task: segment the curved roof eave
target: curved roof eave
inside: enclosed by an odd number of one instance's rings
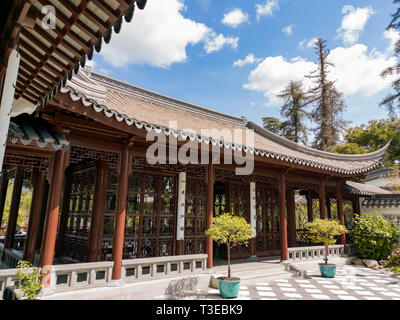
[[[309,147],[303,146],[295,142],[283,137],[276,134],[268,130],[261,127],[253,122],[249,121],[246,126],[264,137],[277,143],[283,144],[285,146],[293,150],[307,154],[312,156],[316,156],[327,159],[331,160],[352,161],[372,161],[376,160],[380,161],[383,157],[385,152],[391,143],[391,139],[384,147],[376,151],[370,153],[362,154],[337,154],[319,150],[313,149]]]
[[[195,140],[202,143],[217,145],[221,148],[230,148],[241,151],[247,152],[264,157],[275,159],[286,162],[293,163],[306,167],[319,169],[344,175],[353,175],[365,173],[374,169],[378,166],[383,154],[386,149],[384,148],[375,153],[373,158],[366,158],[373,163],[357,168],[347,169],[340,166],[334,166],[312,160],[308,160],[277,153],[272,151],[248,147],[243,145],[239,145],[200,135],[169,128],[155,124],[148,123],[144,121],[139,121],[115,110],[111,110],[106,106],[83,94],[68,86],[61,88],[60,92],[63,94],[68,94],[73,101],[81,101],[86,108],[90,106],[98,113],[103,113],[107,118],[114,117],[119,122],[124,121],[129,126],[134,125],[139,129],[145,129],[149,131],[153,130],[157,133],[163,132],[168,137],[171,133],[176,137],[180,136],[181,138]],[[316,150],[298,145],[295,143],[270,132],[262,128],[251,122],[246,123],[247,128],[254,128],[257,133],[262,134],[268,139],[272,139],[281,143],[283,142],[293,148],[293,143],[298,149],[298,151],[302,152],[323,158],[320,154],[324,154],[326,159],[332,159],[338,161],[344,161],[342,155],[338,155]],[[366,161],[362,158],[357,158],[356,161]],[[327,158],[326,155],[332,156]]]

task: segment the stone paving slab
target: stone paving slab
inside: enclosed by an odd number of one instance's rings
[[[363,267],[346,265],[337,270],[337,274],[335,278],[325,278],[315,275],[308,279],[297,278],[291,279],[281,279],[268,282],[259,282],[253,285],[242,285],[239,295],[235,300],[400,300],[400,274],[396,275],[385,271],[368,269]],[[199,299],[222,299],[217,289],[209,289],[207,294]]]

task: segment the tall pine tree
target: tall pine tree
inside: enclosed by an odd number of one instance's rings
[[[316,53],[318,57],[317,63],[317,68],[305,77],[312,79],[314,87],[309,90],[308,94],[311,101],[313,101],[314,107],[309,115],[316,125],[315,130],[314,147],[321,150],[327,151],[331,151],[339,139],[340,132],[345,128],[347,122],[343,120],[343,112],[346,107],[343,96],[335,87],[333,81],[328,80],[328,76],[331,68],[336,67],[328,59],[330,52],[326,45],[326,41],[319,37],[315,44]]]
[[[396,78],[392,83],[392,88],[394,89],[394,93],[391,93],[388,95],[381,101],[380,106],[387,110],[390,117],[397,117],[400,113],[400,78]],[[400,75],[400,38],[395,44],[394,52],[394,56],[397,60],[397,64],[384,70],[381,75],[384,79],[385,78],[392,75]],[[400,7],[398,7],[396,13],[392,14],[392,19],[387,29],[388,30],[394,29],[392,30],[400,31]],[[394,0],[394,3],[400,6],[400,0]]]
[[[287,138],[296,142],[297,143],[301,142],[306,145],[307,143],[307,128],[304,122],[307,116],[305,108],[308,103],[308,99],[303,89],[302,81],[290,81],[289,85],[277,96],[282,99],[283,99],[284,103],[281,108],[281,116],[287,120],[282,123],[282,129],[283,135]]]

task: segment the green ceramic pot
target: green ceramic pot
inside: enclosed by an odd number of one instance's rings
[[[322,276],[326,278],[334,278],[336,274],[336,265],[328,264],[319,264],[320,271]]]
[[[240,289],[240,279],[238,280],[233,280],[231,281],[219,279],[219,291],[222,297],[225,298],[234,298],[238,296]]]

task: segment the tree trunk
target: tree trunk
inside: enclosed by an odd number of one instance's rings
[[[230,248],[231,250],[229,243],[227,246],[227,250],[228,266],[228,278],[231,278],[231,274],[230,259]]]
[[[328,264],[329,247],[328,245],[325,245],[325,256],[324,261],[325,259],[325,264]]]

